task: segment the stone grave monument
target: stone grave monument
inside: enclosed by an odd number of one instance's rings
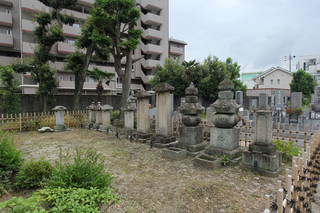
[[[174,89],[174,87],[173,87],[167,83],[159,83],[159,84],[155,86],[154,90],[156,91],[156,102],[157,108],[156,106],[157,111],[156,118],[156,135],[151,138],[151,144],[156,147],[161,147],[159,148],[167,147],[172,145],[172,142],[175,142],[175,137],[172,136],[173,130],[172,124],[173,104],[173,96],[171,93]]]
[[[152,95],[145,91],[139,91],[136,96],[137,98],[137,130],[136,137],[137,141],[145,143],[151,137],[150,128],[149,107],[149,100],[151,96]]]
[[[242,165],[264,174],[271,175],[277,174],[279,172],[282,160],[281,154],[278,152],[272,142],[272,112],[268,104],[268,98],[267,94],[259,94],[259,105],[256,114],[255,136],[253,144],[249,145],[249,149],[244,151],[242,155]]]
[[[65,131],[66,129],[64,122],[64,118],[65,112],[67,109],[66,107],[62,106],[57,106],[52,109],[53,110],[55,114],[56,124],[54,128],[54,130],[59,132],[61,131]]]
[[[201,118],[197,115],[202,111],[203,107],[198,103],[198,90],[192,82],[189,87],[185,91],[186,96],[185,101],[180,108],[182,114],[182,122],[183,126],[180,129],[180,139],[178,143],[175,147],[170,147],[163,151],[163,155],[169,158],[178,159],[183,157],[182,153],[187,154],[191,156],[195,156],[206,147],[207,144],[203,142],[203,127],[199,125],[201,122]],[[183,151],[186,150],[187,152]]]
[[[291,113],[290,118],[290,123],[298,123],[299,116],[300,114],[299,110],[301,109],[302,105],[302,96],[303,98],[302,92],[295,92],[291,93],[291,104],[290,109]]]
[[[243,95],[244,97],[243,91],[236,91],[235,94],[237,104],[240,104],[238,105],[243,106]]]
[[[231,159],[235,159],[241,155],[241,150],[239,144],[240,133],[240,129],[236,127],[237,124],[240,120],[239,111],[240,105],[237,104],[234,98],[234,94],[233,90],[235,86],[228,75],[219,85],[219,90],[218,99],[212,105],[216,112],[212,118],[212,122],[215,127],[211,127],[210,136],[210,144],[203,154],[196,157],[194,161],[195,165],[208,167],[209,168],[213,168],[219,165],[219,157],[223,156],[227,156]]]
[[[88,113],[88,118],[89,122],[87,126],[87,128],[90,128],[88,129],[92,128],[96,120],[96,114],[94,113],[96,113],[95,109],[96,111],[96,106],[94,102],[93,102],[87,107]]]
[[[94,129],[98,130],[100,126],[101,124],[102,126],[102,117],[101,102],[98,102],[96,107],[94,111],[95,111],[95,122],[93,126]]]
[[[101,125],[99,126],[99,130],[102,131],[108,131],[111,127],[112,126],[111,123],[111,115],[113,108],[112,106],[108,105],[102,105],[104,106],[100,106],[101,116]]]

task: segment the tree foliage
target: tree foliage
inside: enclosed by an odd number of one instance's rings
[[[293,78],[291,83],[290,84],[291,92],[302,92],[304,96],[304,104],[309,104],[311,100],[311,96],[314,92],[314,89],[317,84],[315,80],[312,75],[303,70],[298,70],[297,72],[293,73]]]
[[[114,76],[114,73],[110,73],[102,71],[97,68],[93,68],[95,69],[88,71],[88,73],[90,77],[98,82],[96,88],[97,94],[98,96],[97,101],[100,102],[102,101],[102,96],[104,89],[103,85],[103,81],[106,80],[106,84],[109,85],[111,78],[115,77]]]
[[[16,113],[20,111],[20,99],[18,95],[16,95],[16,93],[18,89],[19,82],[18,81],[15,77],[15,73],[12,66],[8,65],[9,66],[0,66],[0,109],[5,113],[11,114]]]
[[[97,44],[99,50],[104,50],[103,52],[110,53],[113,58],[115,71],[122,81],[122,107],[123,109],[126,105],[130,90],[132,65],[133,61],[133,50],[135,50],[139,44],[140,39],[142,35],[142,31],[135,28],[137,22],[140,16],[140,10],[137,8],[134,0],[96,0],[95,4],[91,11],[91,16],[89,22],[89,26],[92,27],[91,39]],[[126,60],[125,69],[122,69],[121,61],[125,58]]]
[[[233,62],[231,58],[227,58],[226,61],[220,61],[215,57],[209,57],[201,63],[199,63],[194,60],[189,62],[185,62],[181,64],[173,60],[169,59],[166,61],[163,67],[157,66],[155,73],[155,78],[150,82],[153,86],[161,82],[166,82],[170,84],[175,87],[174,95],[183,96],[186,89],[192,81],[195,85],[199,90],[199,95],[209,100],[216,100],[218,96],[218,86],[221,81],[225,78],[226,74],[229,74],[235,85],[235,90],[239,90],[246,91],[246,87],[241,82],[238,78],[240,77],[240,67],[237,63]]]

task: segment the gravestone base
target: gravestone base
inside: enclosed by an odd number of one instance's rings
[[[134,136],[136,140],[136,142],[143,143],[148,143],[146,142],[150,141],[150,139],[152,136],[152,134],[148,133],[140,132],[136,132]]]
[[[209,169],[213,169],[220,168],[222,165],[222,163],[220,159],[216,157],[203,153],[195,157],[195,159],[193,161],[193,165],[196,167],[204,168]]]
[[[66,126],[64,125],[58,125],[54,126],[55,133],[56,132],[61,132],[66,131]]]
[[[228,129],[212,127],[210,133],[210,145],[206,151],[208,154],[217,156],[226,155],[231,158],[236,158],[240,156],[241,154],[241,149],[239,145],[240,137],[240,129],[236,128]]]
[[[173,136],[155,135],[157,136],[152,136],[151,139],[150,143],[151,143],[153,147],[162,148],[171,147],[177,145],[176,138]]]
[[[186,147],[190,146],[195,145],[202,143],[203,139],[203,134],[202,127],[200,126],[194,127],[190,127],[184,126],[180,128],[180,143],[183,144],[181,145]]]
[[[168,148],[163,150],[162,155],[165,158],[173,160],[182,160],[186,158],[187,158],[187,152],[186,150],[175,147],[168,147]]]
[[[276,148],[274,144],[258,144],[256,143],[249,146],[249,151],[253,151],[258,152],[265,154],[271,154],[275,152],[276,150]]]
[[[102,132],[109,132],[109,130],[113,127],[111,125],[109,126],[104,125],[100,125],[98,130]]]
[[[281,170],[282,154],[277,151],[271,154],[265,154],[261,152],[253,151],[244,151],[242,154],[242,166],[248,168],[252,169],[252,170],[262,174],[262,175],[266,175],[273,176],[277,175]]]

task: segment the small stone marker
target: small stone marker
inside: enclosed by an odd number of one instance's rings
[[[64,122],[64,116],[65,112],[67,109],[66,107],[62,106],[57,106],[52,109],[55,113],[56,123],[55,128],[54,126],[55,131],[65,131],[66,129]]]
[[[302,92],[294,92],[292,93],[291,94],[291,108],[296,109],[301,108],[302,106]]]
[[[268,100],[268,95],[265,93],[260,93],[259,96],[259,102],[258,109],[261,110],[265,110],[269,109]]]

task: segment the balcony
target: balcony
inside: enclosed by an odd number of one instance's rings
[[[146,60],[141,64],[145,67],[143,68],[150,69],[155,68],[156,66],[160,64],[160,61],[151,59],[148,59]]]
[[[151,29],[144,30],[144,32],[143,37],[147,39],[154,39],[152,38],[158,39],[162,39],[163,37],[163,33],[160,31],[156,30],[149,28]]]
[[[58,53],[63,54],[68,54],[73,53],[77,50],[76,49],[74,45],[63,42],[58,42],[57,49]]]
[[[87,6],[92,7],[94,3],[94,0],[78,0],[78,2],[79,4]]]
[[[36,0],[22,0],[21,5],[22,10],[32,12],[37,12],[35,13],[42,12],[49,12],[50,8],[46,6],[40,2]]]
[[[34,55],[34,50],[35,52],[36,45],[35,43],[23,42],[23,54],[30,55]]]
[[[170,46],[170,54],[179,55],[184,55],[184,48],[174,47],[176,46]]]
[[[63,62],[53,62],[55,63],[49,62],[49,64],[50,68],[55,69],[59,71],[63,71],[65,67],[65,63]]]
[[[10,13],[0,12],[0,24],[1,26],[5,26],[12,27],[12,14]]]
[[[163,50],[161,46],[156,45],[152,44],[141,44],[141,47],[144,53],[151,54],[162,54]]]
[[[30,20],[22,19],[22,30],[25,32],[33,32],[35,30],[36,26],[36,24]]]
[[[7,6],[8,7],[12,7],[13,5],[13,4],[12,0],[0,0],[0,5]]]
[[[159,8],[160,9],[165,7],[165,5],[166,1],[158,0],[141,0],[141,3],[142,7],[146,8],[147,9]]]
[[[81,28],[71,26],[67,25],[63,25],[63,31],[65,36],[74,37],[75,37],[75,38],[80,36],[81,34]]]
[[[148,14],[142,15],[141,19],[143,23],[144,22],[146,24],[150,24],[150,25],[155,23],[158,24],[162,24],[163,22],[163,17],[161,16],[150,13],[146,13]]]
[[[78,19],[85,20],[87,19],[89,15],[87,14],[72,10],[67,9],[63,9],[62,11],[62,15],[63,14],[74,17],[74,18]]]
[[[3,47],[8,47],[12,48],[14,46],[13,39],[12,35],[4,34],[0,34],[0,46]]]

